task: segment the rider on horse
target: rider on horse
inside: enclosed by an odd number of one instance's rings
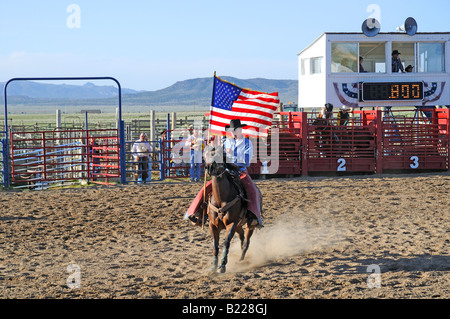
[[[231,133],[231,138],[227,137],[224,143],[224,152],[226,156],[226,164],[233,164],[237,169],[240,179],[241,184],[245,189],[248,201],[247,209],[255,215],[258,222],[259,227],[262,227],[261,208],[261,195],[259,190],[253,182],[247,171],[247,167],[250,166],[253,153],[253,146],[252,141],[242,135],[242,128],[246,126],[246,124],[241,124],[240,119],[234,119],[230,121],[230,125],[226,126],[227,132]],[[198,217],[202,216],[202,210],[206,208],[204,202],[211,192],[211,181],[206,186],[206,190],[202,189],[198,194],[190,206],[185,217],[190,219],[195,224],[199,224]]]
[[[329,103],[326,103],[322,108],[318,116],[318,118],[327,119],[333,119],[333,104]]]

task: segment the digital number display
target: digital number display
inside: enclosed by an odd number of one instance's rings
[[[391,101],[414,100],[422,100],[424,96],[423,87],[423,82],[403,82],[381,83],[373,83],[363,82],[360,93],[360,101]]]

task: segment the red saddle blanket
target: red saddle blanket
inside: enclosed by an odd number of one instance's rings
[[[253,182],[248,174],[241,174],[240,178],[242,185],[246,191],[247,197],[249,201],[248,204],[247,209],[253,213],[259,218],[261,217],[260,210],[260,195],[259,191],[256,186]],[[204,197],[204,192],[202,188],[193,201],[190,206],[186,214],[188,216],[192,216],[195,212],[199,210]],[[212,181],[209,181],[206,185],[206,200],[212,191]]]

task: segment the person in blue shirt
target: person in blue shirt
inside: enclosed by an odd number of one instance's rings
[[[224,143],[224,149],[226,156],[226,163],[234,164],[239,170],[241,183],[246,190],[247,196],[250,201],[248,204],[248,210],[252,212],[257,218],[259,226],[262,227],[261,208],[261,195],[259,190],[254,183],[246,170],[250,166],[253,154],[253,145],[251,140],[245,137],[242,132],[242,128],[248,125],[241,123],[240,119],[234,119],[230,121],[230,125],[226,125],[226,129],[231,135],[231,137],[227,138]]]
[[[224,144],[224,150],[226,154],[226,162],[234,164],[238,167],[240,172],[245,172],[250,163],[253,153],[253,145],[250,139],[244,137],[242,133],[242,129],[245,125],[241,124],[239,119],[235,121],[234,123],[232,119],[231,125],[227,125],[226,128],[230,133],[232,137],[230,138],[226,138]]]
[[[250,166],[253,154],[253,145],[250,139],[246,138],[242,133],[242,128],[247,125],[241,123],[240,119],[234,119],[225,127],[230,136],[225,139],[223,145],[226,163],[231,164],[237,167],[242,186],[245,188],[249,202],[248,201],[247,210],[254,214],[258,222],[258,226],[262,228],[261,205],[261,193],[252,180],[246,169]],[[203,189],[202,189],[192,203],[185,215],[185,218],[189,218],[194,224],[199,224],[195,214],[201,216],[199,212],[203,201]],[[206,193],[208,194],[212,191],[211,182],[206,184]]]

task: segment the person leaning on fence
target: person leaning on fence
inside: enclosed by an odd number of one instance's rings
[[[187,138],[186,142],[186,146],[190,148],[190,182],[199,182],[201,177],[201,172],[202,156],[204,145],[203,139],[200,133],[200,129],[194,129],[192,135]]]
[[[184,150],[189,148],[185,147],[182,147],[177,153],[172,152],[171,154],[172,160],[174,163],[174,167],[177,167],[176,172],[176,176],[181,177],[189,176],[189,168],[186,168],[190,162],[190,151],[188,152]],[[190,135],[189,136],[189,131],[185,130],[183,130],[181,134],[181,138],[180,143],[183,145],[187,146],[186,142]]]
[[[136,177],[138,182],[142,182],[145,183],[151,179],[151,166],[149,163],[150,153],[152,152],[152,148],[147,140],[147,136],[145,133],[141,133],[139,139],[133,144],[131,152],[133,156],[136,163],[136,168],[137,172]]]
[[[337,119],[338,125],[347,125],[349,121],[350,116],[349,112],[350,108],[345,105],[343,105],[339,111],[338,114]]]

